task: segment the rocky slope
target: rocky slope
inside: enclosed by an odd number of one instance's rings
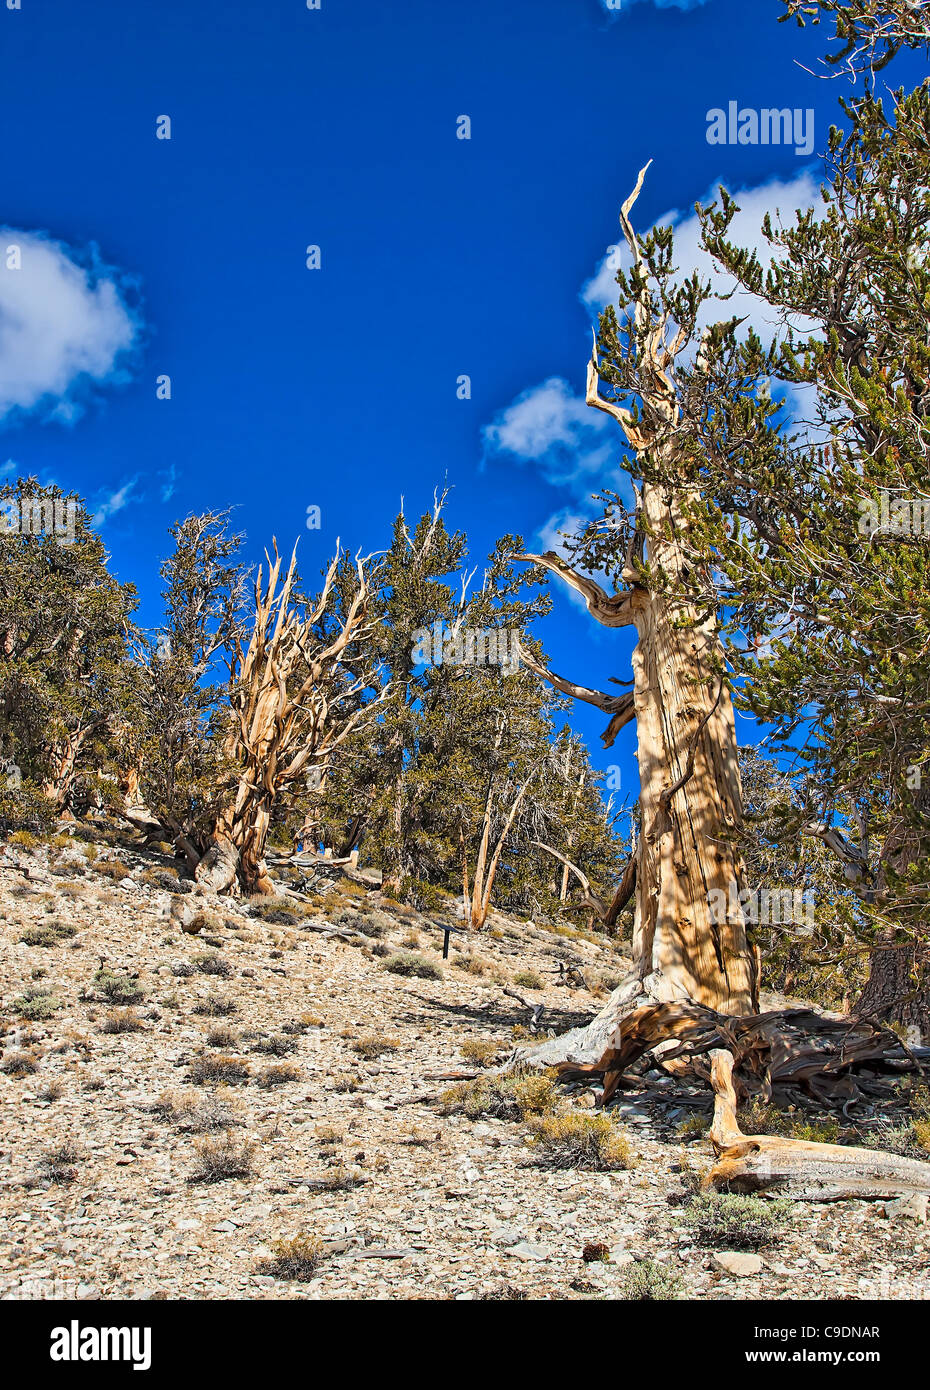
[[[6,844],[0,862],[0,1298],[22,1298],[610,1298],[624,1292],[636,1262],[653,1261],[675,1276],[683,1298],[924,1298],[930,1291],[930,1239],[922,1215],[867,1204],[795,1205],[776,1244],[757,1255],[715,1251],[695,1236],[685,1199],[691,1173],[711,1161],[707,1144],[676,1138],[682,1122],[710,1109],[706,1092],[653,1072],[641,1092],[626,1092],[611,1114],[629,1138],[635,1165],[619,1171],[558,1170],[542,1166],[521,1122],[448,1112],[440,1099],[455,1073],[471,1074],[507,1055],[541,1003],[543,1028],[562,1030],[592,1013],[625,964],[613,945],[497,916],[478,937],[455,936],[447,963],[437,922],[384,900],[376,886],[331,873],[304,887],[303,898],[256,915],[250,905],[185,893],[169,857],[123,845],[112,832],[71,829],[48,845]],[[275,1277],[274,1246],[303,1233],[324,1243],[314,1277],[297,1281]],[[426,962],[427,976],[396,974],[386,967],[399,952]],[[566,1103],[590,1114],[595,1093],[577,1086]],[[301,888],[300,872],[281,887]]]

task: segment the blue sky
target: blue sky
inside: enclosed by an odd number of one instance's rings
[[[505,531],[521,532],[536,547],[570,517],[585,515],[591,490],[616,480],[617,434],[578,402],[607,249],[617,236],[617,208],[646,159],[655,159],[637,209],[640,226],[677,209],[688,256],[694,241],[689,209],[719,181],[750,191],[753,212],[811,197],[840,84],[816,80],[793,61],[814,61],[821,40],[777,22],[777,0],[712,0],[696,4],[630,0],[472,0],[326,0],[314,11],[302,0],[26,0],[13,12],[0,0],[0,81],[4,97],[0,266],[8,244],[23,246],[30,275],[0,274],[0,460],[80,492],[98,512],[116,572],[141,588],[143,620],[157,620],[157,568],[170,522],[192,511],[233,505],[254,559],[275,534],[282,549],[300,535],[303,573],[319,570],[339,537],[352,548],[381,548],[403,493],[409,514],[428,507],[435,484],[453,484],[448,523],[466,530],[477,558]],[[604,633],[563,597],[542,632],[555,669],[589,685],[627,677],[628,634]],[[801,157],[789,146],[709,146],[706,112],[730,101],[816,110],[816,153]],[[574,721],[604,765],[620,763],[628,790],[636,791],[630,728],[610,754],[599,751],[603,715],[579,708]],[[322,530],[305,530],[307,506],[321,507]],[[172,399],[156,400],[156,378],[170,374]],[[156,139],[156,119],[171,116],[171,141]],[[321,247],[321,269],[306,269],[307,246]],[[471,117],[471,140],[456,138],[459,116]],[[471,377],[471,399],[457,399],[457,379]]]

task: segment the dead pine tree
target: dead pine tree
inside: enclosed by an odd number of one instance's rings
[[[195,871],[198,881],[215,892],[274,893],[264,858],[273,805],[295,782],[305,783],[309,769],[325,766],[333,753],[386,696],[383,688],[375,700],[363,701],[364,692],[375,685],[374,671],[365,669],[364,646],[371,632],[367,618],[369,587],[364,560],[356,558],[357,584],[341,615],[336,618],[332,601],[341,554],[337,541],[337,553],[329,567],[320,596],[311,604],[296,596],[296,546],[281,584],[281,558],[274,544],[274,560],[269,555],[267,585],[260,566],[254,589],[255,617],[247,649],[237,638],[230,668],[230,728],[223,753],[236,770],[232,786],[213,827],[212,843]]]
[[[683,577],[701,563],[689,545],[687,502],[695,487],[696,467],[681,436],[674,364],[692,334],[700,293],[696,280],[673,307],[665,294],[655,294],[647,262],[629,218],[646,174],[643,169],[619,216],[633,264],[630,276],[617,275],[631,305],[621,325],[611,309],[603,316],[587,375],[586,403],[616,420],[640,470],[636,508],[620,573],[625,589],[611,594],[555,552],[518,558],[543,565],[584,598],[589,614],[607,628],[634,627],[639,638],[632,657],[632,690],[622,694],[606,694],[553,674],[524,652],[522,662],[560,691],[598,707],[612,716],[602,741],[609,747],[626,724],[636,721],[642,826],[629,872],[603,917],[616,914],[624,898],[634,895],[634,969],[590,1026],[550,1043],[551,1058],[594,1062],[626,1012],[647,1002],[689,1000],[725,1014],[744,1015],[757,1010],[757,968],[743,919],[715,921],[712,892],[741,886],[741,864],[737,844],[742,808],[735,727],[712,596],[702,608],[684,594]],[[615,400],[601,396],[601,379],[610,383]],[[654,251],[658,232],[647,243]]]
[[[490,776],[471,890],[469,886],[468,862],[463,840],[463,878],[465,911],[472,929],[484,928],[490,909],[492,892],[506,841],[537,771],[533,769],[519,788],[515,790],[511,804],[504,817],[493,848],[491,846],[499,779],[493,770]],[[504,735],[506,722],[502,717],[498,723],[491,761],[493,769]]]

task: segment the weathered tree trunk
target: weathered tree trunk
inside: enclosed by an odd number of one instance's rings
[[[926,962],[920,949],[916,944],[894,941],[894,931],[888,931],[884,940],[871,954],[869,976],[860,997],[852,1010],[853,1015],[897,1025],[904,1029],[909,1043],[918,1046],[930,1042],[930,992],[928,988]]]
[[[340,559],[339,552],[330,565],[322,593],[311,610],[293,602],[296,567],[296,546],[282,588],[277,590],[282,561],[276,550],[265,589],[261,567],[255,584],[255,622],[247,651],[237,648],[238,665],[231,673],[230,705],[234,721],[225,749],[228,761],[239,769],[232,795],[215,820],[210,846],[196,869],[197,880],[217,893],[238,887],[247,894],[275,892],[263,857],[275,799],[307,774],[308,766],[321,766],[367,714],[373,712],[387,691],[365,707],[354,699],[371,684],[371,673],[348,672],[343,666],[345,650],[367,636],[368,589],[362,561],[357,558],[358,587],[333,635],[320,639],[316,633],[329,604]]]
[[[715,902],[730,901],[731,884],[741,884],[742,870],[736,839],[743,819],[734,718],[729,693],[722,679],[723,656],[713,618],[704,618],[665,594],[636,588],[631,605],[639,639],[633,655],[642,832],[639,839],[633,949],[645,994],[658,1002],[687,998],[724,1013],[745,1014],[757,1008],[754,963],[741,913],[735,921],[713,910]],[[683,561],[680,517],[649,484],[643,490],[643,513],[651,536],[650,561],[673,589],[680,577]],[[672,539],[658,539],[671,530]]]
[[[93,730],[91,725],[75,732],[67,731],[64,736],[51,750],[52,769],[42,782],[42,793],[57,809],[61,809],[66,803],[74,781],[77,761],[84,744]]]
[[[488,856],[494,797],[494,779],[492,778],[488,794],[479,848],[475,866],[473,887],[469,903],[466,895],[466,907],[469,911],[471,926],[477,930],[484,927],[489,912],[493,887],[506,840],[535,773],[535,769],[520,788],[515,797],[489,861]],[[467,885],[467,870],[464,878]]]
[[[549,672],[523,653],[523,662],[563,692],[607,710],[613,716],[602,740],[609,747],[625,724],[636,719],[642,828],[635,853],[634,969],[590,1026],[565,1038],[575,1058],[600,1056],[619,1019],[636,1003],[690,1000],[723,1013],[744,1015],[757,1009],[757,969],[741,910],[733,917],[715,906],[733,901],[741,886],[742,868],[736,841],[743,821],[734,719],[711,596],[705,614],[683,598],[686,575],[697,563],[689,548],[686,504],[693,494],[687,462],[679,457],[676,431],[680,413],[670,369],[682,344],[680,334],[666,344],[666,321],[655,322],[645,279],[633,309],[642,383],[640,415],[601,397],[597,347],[588,368],[587,403],[616,419],[633,449],[650,457],[649,474],[674,479],[674,483],[645,481],[638,497],[635,538],[648,555],[648,574],[631,547],[621,576],[630,589],[612,596],[553,552],[520,557],[548,567],[584,597],[590,614],[607,627],[635,626],[639,638],[633,653],[633,689],[630,695],[609,695],[575,684]],[[621,212],[621,225],[641,275],[646,272],[628,214],[641,186],[645,169]]]

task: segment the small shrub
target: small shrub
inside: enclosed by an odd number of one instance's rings
[[[127,865],[118,860],[98,860],[93,866],[95,872],[115,882],[123,881],[129,874],[129,870]]]
[[[456,957],[453,962],[456,967],[470,974],[481,977],[489,973],[491,968],[488,962],[481,957],[470,954],[463,954]]]
[[[35,1055],[29,1052],[21,1050],[9,1052],[0,1062],[0,1072],[12,1077],[20,1077],[36,1073],[39,1069],[39,1062]]]
[[[238,1013],[238,1006],[235,1002],[216,997],[212,997],[201,1001],[193,1007],[193,1014],[209,1017],[228,1017]]]
[[[554,1084],[557,1073],[546,1072],[524,1076],[485,1077],[450,1088],[440,1097],[440,1107],[443,1113],[464,1113],[468,1119],[496,1118],[506,1120],[521,1120],[533,1115],[541,1115],[554,1110],[558,1104],[558,1097]]]
[[[726,1193],[708,1194],[695,1197],[687,1210],[690,1228],[697,1243],[730,1250],[746,1249],[757,1250],[775,1244],[784,1228],[791,1209],[790,1202],[764,1199],[758,1197]]]
[[[345,1073],[333,1075],[332,1083],[332,1088],[335,1093],[340,1094],[354,1093],[358,1090],[361,1084],[360,1078],[352,1074]]]
[[[107,967],[102,967],[93,977],[94,984],[105,999],[114,1004],[127,1005],[140,1003],[146,997],[140,986],[137,979],[131,976],[118,974]]]
[[[228,1048],[237,1046],[239,1042],[239,1035],[234,1029],[227,1025],[220,1024],[211,1028],[206,1035],[206,1042],[210,1047]]]
[[[83,1156],[74,1141],[66,1141],[48,1150],[40,1159],[39,1166],[41,1176],[51,1182],[64,1185],[72,1183],[77,1175],[76,1165]]]
[[[349,1168],[339,1163],[323,1176],[317,1185],[320,1190],[329,1192],[344,1191],[350,1191],[364,1183],[365,1179],[358,1171]]]
[[[484,1039],[466,1039],[461,1045],[459,1050],[464,1059],[482,1067],[490,1065],[495,1061],[500,1052],[500,1046],[492,1040]]]
[[[842,1129],[838,1120],[831,1116],[827,1116],[822,1118],[793,1120],[788,1130],[789,1137],[809,1142],[836,1144],[842,1141]]]
[[[528,969],[519,972],[513,976],[513,983],[518,987],[538,990],[545,988],[545,983],[536,971]]]
[[[39,926],[27,928],[20,938],[21,943],[29,946],[42,947],[53,947],[76,935],[76,928],[55,922]]]
[[[172,892],[178,892],[178,869],[168,866],[158,868],[152,867],[144,869],[138,876],[139,882],[149,886]]]
[[[704,1136],[709,1128],[709,1117],[705,1114],[698,1113],[690,1116],[680,1122],[676,1132],[678,1139],[686,1143]]]
[[[30,1021],[34,1022],[47,1020],[53,1017],[56,1011],[64,1007],[63,1002],[57,999],[50,989],[29,986],[22,995],[13,1000],[12,1008],[16,1013]]]
[[[298,1048],[298,1041],[294,1035],[278,1034],[258,1038],[251,1046],[251,1050],[258,1053],[273,1056],[286,1056],[291,1054]]]
[[[842,1130],[838,1121],[832,1116],[808,1118],[793,1111],[782,1112],[756,1098],[738,1112],[738,1123],[745,1134],[763,1134],[778,1135],[812,1142],[837,1143],[841,1141]]]
[[[629,1266],[623,1271],[616,1294],[617,1299],[632,1301],[670,1301],[678,1299],[681,1295],[682,1287],[681,1277],[661,1264],[651,1260],[643,1260]]]
[[[249,1066],[243,1059],[225,1054],[211,1055],[205,1054],[195,1058],[191,1064],[189,1078],[194,1085],[220,1083],[232,1085],[246,1083],[251,1075]]]
[[[229,961],[223,957],[216,954],[205,954],[194,957],[191,963],[194,969],[201,974],[212,976],[227,977],[233,973],[233,968]]]
[[[65,1088],[63,1083],[56,1078],[49,1081],[48,1083],[39,1094],[39,1099],[49,1103],[54,1102],[61,1098],[65,1092]]]
[[[607,1114],[589,1115],[571,1111],[560,1111],[539,1117],[531,1122],[530,1141],[534,1148],[537,1162],[540,1166],[562,1169],[579,1169],[606,1171],[632,1168],[635,1162],[628,1139],[620,1133]]]
[[[144,1025],[132,1008],[126,1008],[109,1012],[100,1029],[103,1034],[118,1034],[143,1031]]]
[[[171,971],[174,976],[180,978],[188,978],[193,976],[196,972],[194,966],[188,962],[174,962],[171,966]]]
[[[441,969],[434,963],[413,952],[400,952],[392,955],[384,960],[383,967],[388,972],[400,975],[428,979],[439,980],[443,978]]]
[[[300,1080],[302,1076],[300,1069],[289,1062],[268,1067],[261,1072],[257,1079],[257,1084],[263,1089],[270,1089]]]
[[[319,1238],[305,1233],[301,1233],[288,1240],[279,1240],[272,1245],[272,1257],[261,1261],[257,1267],[259,1274],[283,1280],[307,1281],[317,1272],[327,1255],[327,1249]]]
[[[31,832],[26,830],[20,830],[12,833],[9,837],[9,843],[24,849],[36,849],[40,847],[43,842],[40,838]]]
[[[582,1260],[586,1263],[604,1263],[609,1262],[610,1256],[610,1251],[608,1246],[601,1242],[592,1242],[587,1244],[583,1247],[582,1256]]]
[[[400,1045],[399,1039],[380,1036],[365,1036],[355,1040],[352,1044],[352,1050],[367,1060],[373,1060],[384,1053],[396,1051]]]
[[[930,1119],[918,1119],[911,1122],[911,1130],[913,1137],[915,1143],[922,1153],[930,1156]]]
[[[208,1133],[231,1128],[242,1123],[240,1117],[221,1094],[209,1093],[203,1095],[168,1092],[161,1097],[152,1108],[159,1118],[174,1125],[179,1129],[194,1133]]]
[[[307,915],[305,905],[297,900],[285,897],[271,897],[263,895],[257,895],[250,900],[251,915],[270,925],[297,926]]]
[[[255,1144],[248,1140],[237,1137],[227,1131],[217,1137],[208,1137],[195,1142],[197,1162],[189,1178],[190,1183],[212,1183],[237,1178],[248,1178],[255,1174]]]

